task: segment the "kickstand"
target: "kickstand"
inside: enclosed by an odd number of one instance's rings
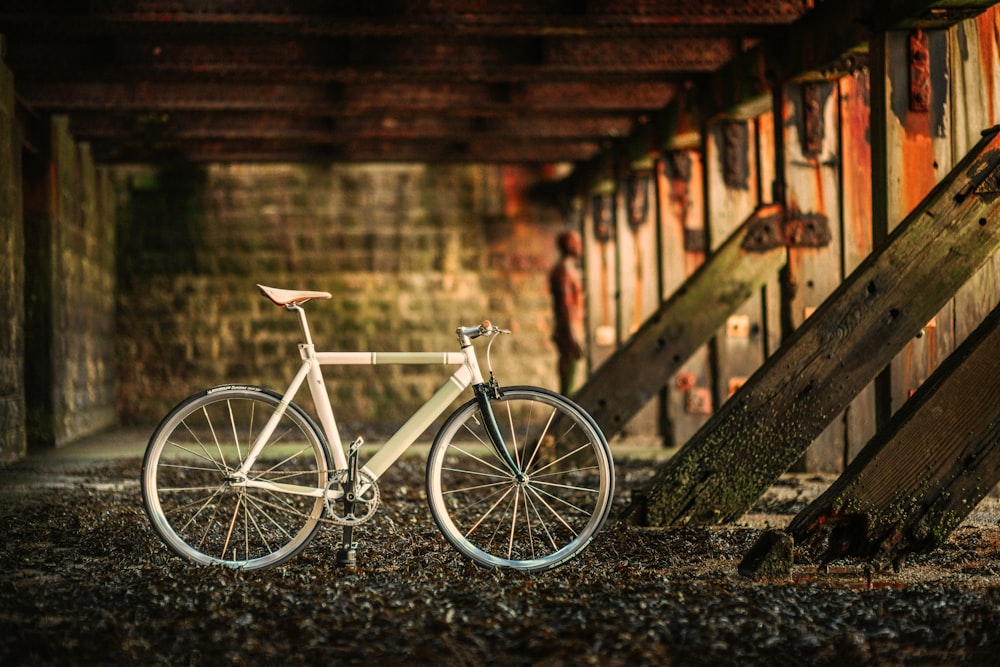
[[[356,551],[358,546],[358,542],[352,542],[353,532],[353,526],[345,526],[343,529],[343,537],[342,542],[336,554],[336,562],[338,566],[349,568],[356,567],[357,563]]]

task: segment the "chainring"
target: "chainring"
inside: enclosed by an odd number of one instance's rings
[[[380,504],[380,491],[375,479],[369,474],[363,471],[358,471],[357,476],[356,487],[364,489],[363,493],[357,495],[354,501],[353,512],[346,513],[344,499],[346,492],[344,487],[348,480],[349,474],[347,470],[338,470],[333,472],[327,487],[327,492],[325,500],[326,519],[334,524],[344,526],[355,526],[366,522],[373,517]]]

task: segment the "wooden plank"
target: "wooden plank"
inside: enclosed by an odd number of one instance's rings
[[[777,179],[777,143],[775,122],[780,116],[770,109],[756,118],[758,142],[759,182],[759,202],[770,203],[775,202]],[[780,347],[783,335],[782,328],[783,315],[781,275],[779,271],[767,281],[762,294],[762,327],[763,354],[765,359],[770,356]]]
[[[840,182],[839,90],[834,83],[813,82],[785,86],[783,99],[784,175],[787,212],[790,217],[815,220],[815,225],[825,225],[829,240],[821,247],[791,245],[788,251],[788,322],[793,329],[798,328],[840,284],[842,277],[841,261]],[[840,472],[844,465],[844,427],[842,419],[834,419],[816,439],[796,467],[801,470],[821,472]]]
[[[619,340],[626,340],[634,334],[645,320],[660,306],[658,273],[660,261],[657,237],[658,212],[655,203],[653,164],[632,166],[619,187],[619,218],[622,222],[618,227],[619,254],[621,265],[619,289],[622,314],[618,326]],[[623,432],[634,440],[661,441],[661,409],[659,395],[634,415]]]
[[[1000,356],[1000,308],[996,308],[891,420],[890,424],[871,441],[845,473],[830,488],[797,515],[786,530],[792,535],[799,557],[824,562],[847,556],[871,558],[877,561],[898,563],[906,554],[928,552],[941,545],[950,534],[1000,480],[1000,384],[995,362]]]
[[[755,121],[720,119],[709,124],[706,133],[707,179],[707,227],[712,251],[722,244],[758,206],[760,193],[757,125]],[[764,361],[762,292],[758,290],[733,310],[713,340],[714,352],[713,405],[722,405]]]
[[[841,175],[841,198],[844,275],[850,275],[872,251],[872,198],[869,81],[869,70],[862,69],[840,79],[838,83],[840,89],[842,170]],[[844,414],[845,461],[850,462],[875,433],[875,385],[871,384],[865,387],[851,403]]]
[[[1000,247],[1000,196],[975,194],[983,179],[1000,179],[1000,131],[994,128],[890,236],[885,247],[872,254],[713,418],[660,469],[646,491],[643,508],[633,515],[651,525],[662,525],[691,522],[720,523],[737,519],[797,460],[811,442],[978,268]]]
[[[692,148],[677,148],[667,152],[658,164],[658,183],[660,188],[661,244],[663,251],[661,270],[664,300],[669,299],[704,262],[707,243],[704,219],[704,198],[702,153]],[[683,444],[709,419],[710,411],[694,408],[705,407],[694,401],[697,392],[710,386],[711,373],[708,349],[702,346],[667,379],[665,415],[668,425],[665,435],[666,444],[673,445]]]
[[[951,111],[953,131],[951,136],[954,154],[962,154],[975,142],[980,129],[1000,123],[1000,7],[995,6],[975,19],[962,22],[949,31],[951,74],[949,78],[952,100]],[[955,301],[954,336],[960,340],[965,337],[1000,300],[1000,255],[997,255],[958,292]]]
[[[887,116],[888,146],[886,184],[884,191],[889,198],[885,223],[889,232],[921,201],[953,164],[947,120],[949,109],[947,90],[948,62],[947,33],[941,29],[923,33],[909,32],[890,32],[887,36],[887,72],[890,84],[889,93],[884,109]],[[911,341],[890,365],[888,382],[891,392],[891,412],[898,410],[929,375],[951,348],[943,349],[941,343],[950,342],[951,338],[938,336],[938,331],[950,331],[954,304],[949,302],[928,321],[918,337]],[[927,47],[930,96],[927,110],[914,110],[910,105],[911,43],[914,39]]]
[[[764,252],[744,250],[742,245],[758,221],[772,219],[780,213],[780,208],[773,206],[758,210],[730,238],[631,338],[591,375],[586,384],[575,395],[575,400],[590,412],[609,436],[617,434],[632,416],[655,396],[670,376],[723,325],[727,317],[752,294],[785,262],[785,248],[781,246]]]
[[[614,350],[617,343],[617,276],[618,272],[615,230],[615,207],[609,203],[614,199],[614,185],[605,181],[587,194],[583,226],[584,252],[583,263],[588,306],[586,311],[588,343],[587,360],[592,371],[600,366]]]

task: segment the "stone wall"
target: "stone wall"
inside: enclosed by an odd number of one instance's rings
[[[221,383],[253,383],[283,390],[298,364],[296,318],[260,297],[254,284],[332,291],[334,298],[307,305],[317,347],[323,350],[455,350],[455,327],[488,318],[516,332],[493,345],[501,382],[556,386],[555,351],[549,339],[551,314],[545,273],[556,258],[555,237],[564,222],[556,207],[527,196],[538,178],[527,171],[496,166],[384,165],[247,165],[178,170],[123,170],[117,175],[124,202],[119,229],[119,414],[128,423],[153,424],[186,394]],[[375,367],[324,369],[344,436],[378,437],[390,432],[448,377],[447,367]]]
[[[23,338],[24,306],[23,295],[24,275],[20,161],[20,143],[16,128],[13,77],[4,64],[0,61],[0,464],[23,457],[26,450],[25,425]]]
[[[59,446],[116,425],[114,345],[115,327],[115,192],[108,170],[95,167],[88,145],[73,141],[65,116],[52,119],[45,153],[27,157],[24,166],[24,205],[26,273],[24,294],[25,312],[25,390],[28,413],[28,437],[30,446]]]

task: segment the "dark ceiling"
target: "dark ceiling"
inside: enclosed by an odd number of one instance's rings
[[[98,162],[235,161],[401,161],[550,162],[587,160],[668,104],[685,88],[697,88],[735,58],[765,42],[780,43],[788,38],[791,25],[817,5],[867,5],[846,0],[589,0],[472,0],[292,1],[234,0],[2,0],[0,33],[5,35],[5,61],[14,74],[16,93],[25,115],[67,114],[74,137],[89,142]]]

